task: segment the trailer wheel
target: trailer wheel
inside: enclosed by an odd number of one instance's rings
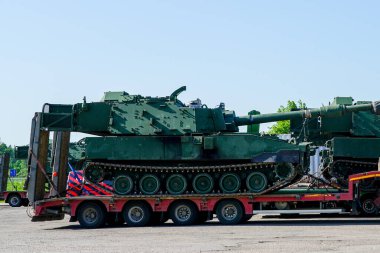
[[[149,205],[143,202],[134,202],[130,203],[127,203],[124,209],[123,214],[124,219],[126,222],[128,226],[135,227],[141,227],[147,225],[151,220],[152,215],[152,211],[150,209]]]
[[[228,225],[234,225],[239,223],[243,220],[244,216],[243,209],[242,205],[236,200],[222,200],[217,206],[216,213],[219,220],[221,224]]]
[[[170,217],[176,226],[177,225],[190,225],[195,224],[198,219],[199,215],[199,212],[197,208],[194,203],[187,201],[179,201],[181,202],[174,203],[170,208]]]
[[[11,207],[20,207],[22,204],[22,200],[20,195],[16,193],[11,194],[8,198],[8,202]]]
[[[375,215],[379,212],[378,208],[374,202],[375,201],[371,198],[370,198],[363,200],[361,206],[362,204],[362,210],[364,215],[367,216],[371,216]]]
[[[104,225],[106,220],[106,213],[104,209],[102,207],[95,203],[87,202],[88,203],[84,203],[78,208],[77,215],[78,220],[81,226],[85,228],[96,228],[100,227]]]

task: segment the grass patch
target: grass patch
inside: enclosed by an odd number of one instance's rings
[[[24,187],[25,180],[23,179],[24,180],[11,181],[13,182],[8,181],[7,187],[7,191],[22,191],[23,189],[23,185]]]

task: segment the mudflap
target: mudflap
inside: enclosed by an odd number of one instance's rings
[[[63,214],[43,214],[45,215],[33,216],[31,221],[34,222],[52,221],[55,220],[63,220],[65,215]]]

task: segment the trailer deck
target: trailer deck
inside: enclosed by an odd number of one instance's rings
[[[378,208],[380,204],[380,198],[377,194],[377,189],[362,189],[359,183],[363,180],[379,181],[380,175],[379,171],[350,175],[348,188],[340,190],[332,188],[304,188],[282,189],[272,193],[263,195],[249,193],[227,194],[209,194],[205,195],[191,194],[178,196],[168,195],[131,195],[127,196],[111,195],[96,196],[92,195],[80,196],[69,196],[58,198],[45,199],[34,203],[34,211],[33,221],[40,221],[56,219],[63,219],[64,214],[70,215],[73,221],[79,220],[84,227],[97,227],[84,219],[87,215],[96,213],[95,209],[99,209],[103,213],[94,215],[107,217],[112,214],[122,216],[127,219],[132,215],[130,210],[141,212],[149,212],[149,216],[159,215],[164,216],[170,215],[173,220],[173,210],[179,206],[187,210],[186,208],[209,219],[215,213],[222,224],[236,224],[243,221],[245,217],[250,217],[254,214],[262,213],[267,214],[321,213],[350,213],[355,216],[363,212],[363,202],[368,200],[362,198],[368,194],[372,203],[366,203],[374,205],[374,215],[378,213]],[[127,224],[133,226],[142,226],[148,223],[140,223],[138,216],[134,221],[132,216]],[[103,220],[98,224],[104,224]],[[366,208],[372,212],[371,208]],[[372,194],[376,191],[376,195]],[[185,223],[183,225],[190,225]]]

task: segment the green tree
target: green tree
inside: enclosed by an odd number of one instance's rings
[[[26,177],[27,175],[27,170],[26,161],[24,160],[16,160],[14,154],[15,152],[13,147],[12,146],[8,146],[4,143],[1,143],[0,141],[0,155],[2,155],[5,153],[10,153],[10,163],[9,165],[11,169],[16,169],[17,178],[18,177]]]
[[[10,153],[12,157],[13,152],[14,152],[12,147],[11,146],[7,146],[5,143],[1,143],[0,141],[0,155],[3,155],[5,153]]]
[[[284,120],[286,121],[281,121],[277,122],[269,128],[268,132],[266,133],[275,135],[280,134],[289,134],[290,132],[290,120]],[[288,101],[286,106],[282,106],[276,111],[280,113],[283,112],[289,112],[298,108],[302,109],[306,109],[306,104],[300,100],[297,102],[289,100]]]

